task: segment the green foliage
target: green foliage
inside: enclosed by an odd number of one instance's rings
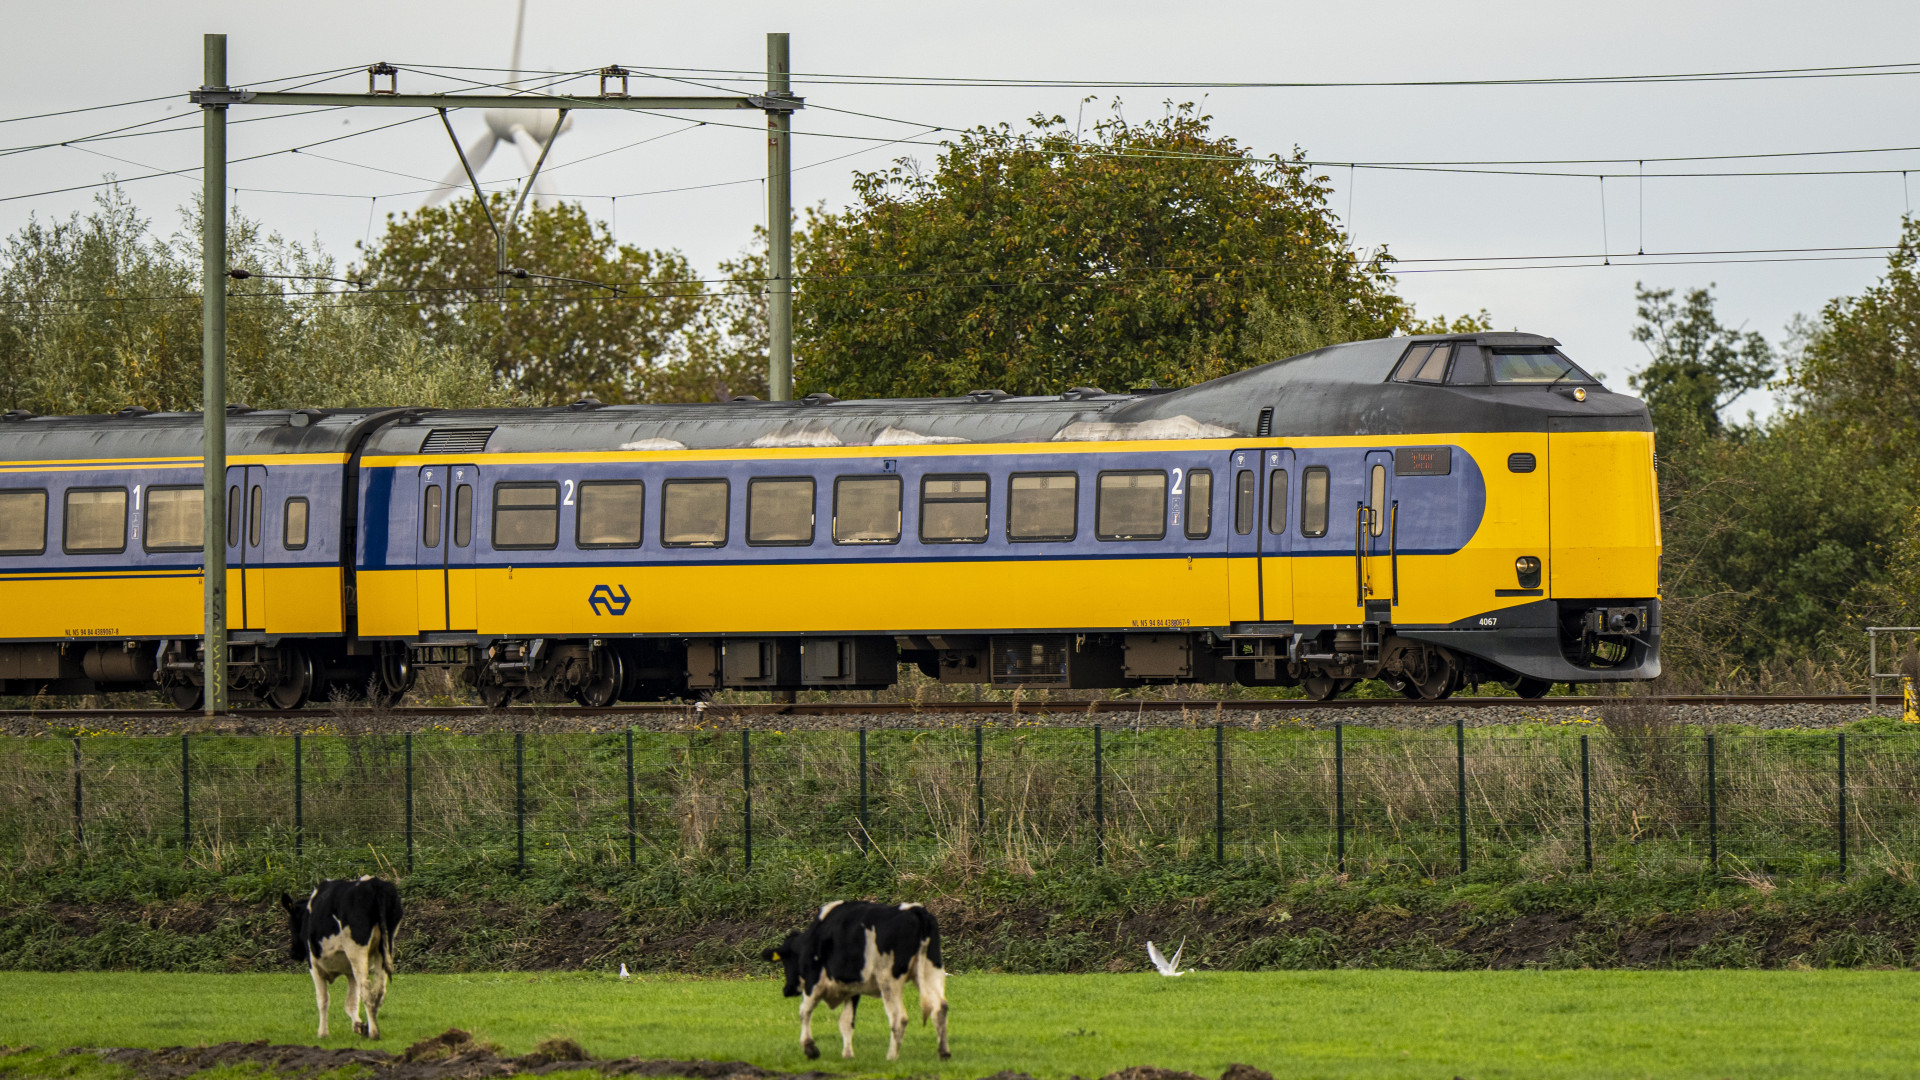
[[[93,212],[46,224],[35,218],[7,240],[0,254],[0,407],[44,414],[102,413],[136,405],[157,411],[198,409],[201,395],[201,311],[197,212],[186,212],[177,236],[163,240],[116,189],[100,196]],[[228,399],[264,408],[329,407],[404,403],[464,407],[509,403],[513,398],[461,336],[432,339],[393,317],[384,302],[316,280],[288,281],[258,276],[228,283]],[[229,222],[229,265],[254,272],[326,279],[341,272],[323,252],[286,241],[236,213]]]
[[[512,199],[495,192],[484,207],[475,197],[390,217],[383,238],[365,250],[361,272],[377,288],[391,290],[417,327],[434,340],[464,339],[481,342],[495,373],[539,402],[558,403],[589,394],[609,403],[674,399],[674,363],[684,346],[680,339],[701,315],[705,291],[683,256],[676,252],[648,251],[616,243],[607,224],[591,220],[580,205],[566,202],[527,211],[506,236],[506,265],[529,272],[527,279],[499,275],[495,223],[505,230]]]
[[[1648,347],[1652,360],[1628,382],[1641,391],[1657,423],[1692,423],[1713,437],[1722,433],[1721,411],[1742,393],[1765,387],[1774,374],[1772,349],[1760,333],[1722,326],[1715,313],[1711,287],[1688,290],[1682,302],[1675,302],[1673,289],[1648,289],[1636,283],[1637,314],[1641,321],[1631,335]]]
[[[796,307],[799,392],[826,391],[844,397],[951,395],[992,386],[1017,394],[1054,394],[1079,383],[1117,389],[1160,383],[1182,385],[1335,341],[1383,336],[1412,325],[1412,310],[1390,290],[1389,257],[1356,255],[1326,205],[1327,187],[1298,158],[1258,157],[1232,139],[1211,133],[1208,117],[1182,105],[1145,124],[1130,124],[1116,114],[1083,139],[1059,117],[1035,117],[1028,132],[1002,126],[971,129],[947,146],[931,174],[911,162],[855,177],[855,206],[841,214],[814,214],[808,225]]]

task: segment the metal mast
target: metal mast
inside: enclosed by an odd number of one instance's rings
[[[225,224],[226,104],[216,98],[227,91],[226,35],[208,34],[204,36],[204,82],[201,95],[215,100],[202,101],[203,127],[203,404],[204,710],[209,716],[226,712],[228,706],[224,487],[226,467],[225,420],[226,408],[225,333],[226,229]]]

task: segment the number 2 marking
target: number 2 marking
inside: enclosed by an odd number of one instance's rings
[[[1183,494],[1183,474],[1184,470],[1180,468],[1173,468],[1173,483],[1171,491],[1171,495],[1178,496]]]
[[[565,491],[563,501],[563,505],[571,506],[574,505],[574,499],[575,481],[570,479],[563,481],[565,487]]]

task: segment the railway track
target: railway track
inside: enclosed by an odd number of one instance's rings
[[[1451,707],[1480,708],[1523,706],[1550,709],[1593,707],[1612,699],[1572,695],[1534,699],[1458,696],[1434,702],[1399,698],[1353,698],[1316,701],[1301,699],[1179,700],[1108,700],[892,702],[843,701],[802,703],[695,704],[678,703],[634,704],[600,708],[572,705],[517,705],[502,709],[469,706],[385,708],[379,714],[399,718],[465,718],[531,716],[549,717],[684,716],[697,711],[718,720],[731,717],[918,715],[933,717],[944,715],[1136,715],[1146,713],[1232,711],[1238,713],[1307,710],[1337,711]],[[1673,695],[1646,699],[1662,705],[1868,705],[1867,694],[1827,694],[1823,695]],[[201,714],[171,709],[86,709],[0,710],[0,720],[59,719],[192,719]],[[321,718],[335,710],[327,708],[288,710],[245,708],[230,711],[234,718],[282,719]],[[349,713],[373,713],[369,706],[348,708]]]

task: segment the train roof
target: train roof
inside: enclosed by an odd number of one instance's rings
[[[376,409],[233,411],[228,417],[229,455],[350,452],[365,434],[366,453],[381,454],[651,450],[1233,438],[1253,437],[1265,428],[1274,436],[1397,436],[1462,432],[1548,429],[1551,424],[1604,430],[1652,430],[1644,404],[1589,381],[1578,401],[1570,385],[1430,385],[1391,381],[1395,366],[1412,345],[1447,342],[1488,353],[1553,351],[1559,342],[1540,335],[1492,332],[1379,339],[1331,346],[1182,389],[1110,393],[1087,386],[1044,397],[1014,397],[990,390],[955,398],[839,401],[820,394],[797,402],[738,401],[704,404],[603,405],[589,401],[553,408],[476,410]],[[19,418],[0,423],[0,459],[25,460],[199,456],[200,414],[128,412],[105,416]]]

